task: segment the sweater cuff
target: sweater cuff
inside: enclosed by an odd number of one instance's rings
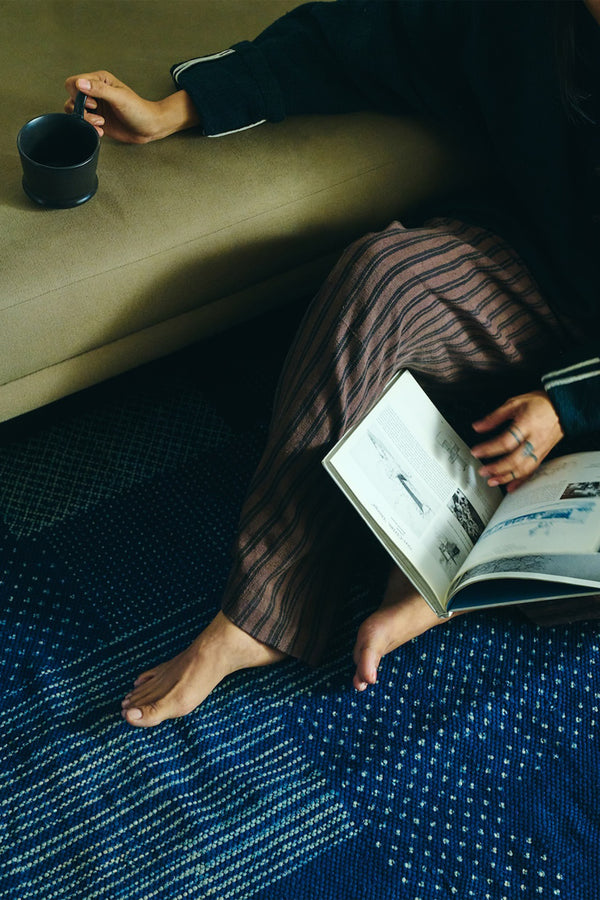
[[[243,42],[219,53],[175,64],[170,71],[176,86],[187,91],[199,114],[204,134],[208,136],[221,136],[254,127],[268,121],[279,121],[284,118],[283,104],[280,91],[262,54],[249,42]]]
[[[542,384],[555,408],[565,434],[569,437],[578,437],[600,431],[600,357],[593,356],[586,359],[547,373],[542,376]]]

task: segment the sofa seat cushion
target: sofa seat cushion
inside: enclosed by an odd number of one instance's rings
[[[160,3],[153,0],[106,0],[102,3],[26,0],[1,0],[4,50],[0,57],[5,126],[2,130],[0,197],[3,218],[0,317],[3,351],[0,361],[0,419],[5,419],[181,346],[265,309],[313,291],[337,253],[354,237],[385,224],[462,176],[437,138],[417,123],[368,113],[337,117],[303,117],[214,140],[192,131],[146,146],[128,146],[104,139],[100,150],[98,194],[83,206],[68,210],[39,209],[24,196],[15,141],[21,124],[38,114],[62,109],[65,76],[98,67],[109,68],[147,97],[158,98],[172,90],[168,66],[177,59],[221,49],[236,40],[252,36],[292,5],[270,0]]]

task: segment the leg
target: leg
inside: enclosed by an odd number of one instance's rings
[[[559,341],[560,329],[520,261],[502,241],[485,231],[453,222],[442,222],[411,232],[396,224],[355,244],[346,252],[307,314],[286,363],[276,398],[271,432],[242,514],[234,564],[223,602],[223,612],[183,655],[146,674],[126,702],[125,718],[133,724],[150,724],[187,711],[202,700],[223,676],[244,666],[267,664],[286,654],[316,663],[324,651],[340,587],[352,556],[360,551],[360,523],[320,464],[325,453],[369,407],[391,376],[402,367],[411,368],[431,390],[442,384],[456,387],[471,376],[526,370],[526,358],[534,368],[540,355]],[[253,641],[251,654],[239,648],[247,637]]]
[[[479,385],[490,403],[490,385],[495,386],[499,402],[508,396],[507,372],[526,378],[528,367],[535,368],[541,355],[559,342],[560,329],[519,258],[500,239],[485,231],[448,221],[409,231],[397,224],[352,246],[344,255],[306,317],[286,364],[275,405],[272,431],[242,515],[235,562],[222,608],[233,621],[256,637],[312,664],[318,661],[323,651],[340,583],[350,558],[361,551],[346,502],[319,465],[327,450],[365,413],[390,377],[402,367],[411,368],[437,400],[443,399],[440,384],[464,398],[464,385],[469,382],[468,421],[479,411],[472,396],[471,381]]]

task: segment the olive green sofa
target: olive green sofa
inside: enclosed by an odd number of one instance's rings
[[[84,206],[68,210],[38,209],[23,193],[16,137],[21,124],[40,113],[62,110],[66,76],[99,68],[109,69],[148,98],[158,99],[173,90],[168,68],[173,62],[223,49],[235,41],[252,37],[295,4],[284,0],[81,0],[0,0],[1,29],[0,230],[0,421],[11,418],[210,335],[240,321],[313,292],[340,250],[358,235],[383,226],[432,195],[464,177],[461,166],[432,134],[416,122],[369,114],[334,117],[303,117],[212,140],[190,131],[141,148],[102,140],[98,194]]]

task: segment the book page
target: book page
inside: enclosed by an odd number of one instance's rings
[[[523,555],[484,562],[471,568],[459,577],[452,587],[452,598],[448,605],[449,610],[461,610],[483,608],[487,606],[531,602],[542,600],[600,594],[600,554],[563,554]]]
[[[558,458],[543,464],[532,477],[514,492],[506,495],[471,554],[465,570],[471,571],[498,560],[513,559],[512,571],[517,574],[519,557],[531,559],[537,556],[560,556],[566,554],[594,554],[600,549],[600,452],[592,451]]]
[[[449,584],[481,533],[501,499],[501,492],[488,486],[476,473],[480,463],[471,456],[469,448],[444,419],[409,372],[405,371],[391,382],[370,412],[327,456],[323,462],[381,540],[384,535],[427,583],[442,605]]]

